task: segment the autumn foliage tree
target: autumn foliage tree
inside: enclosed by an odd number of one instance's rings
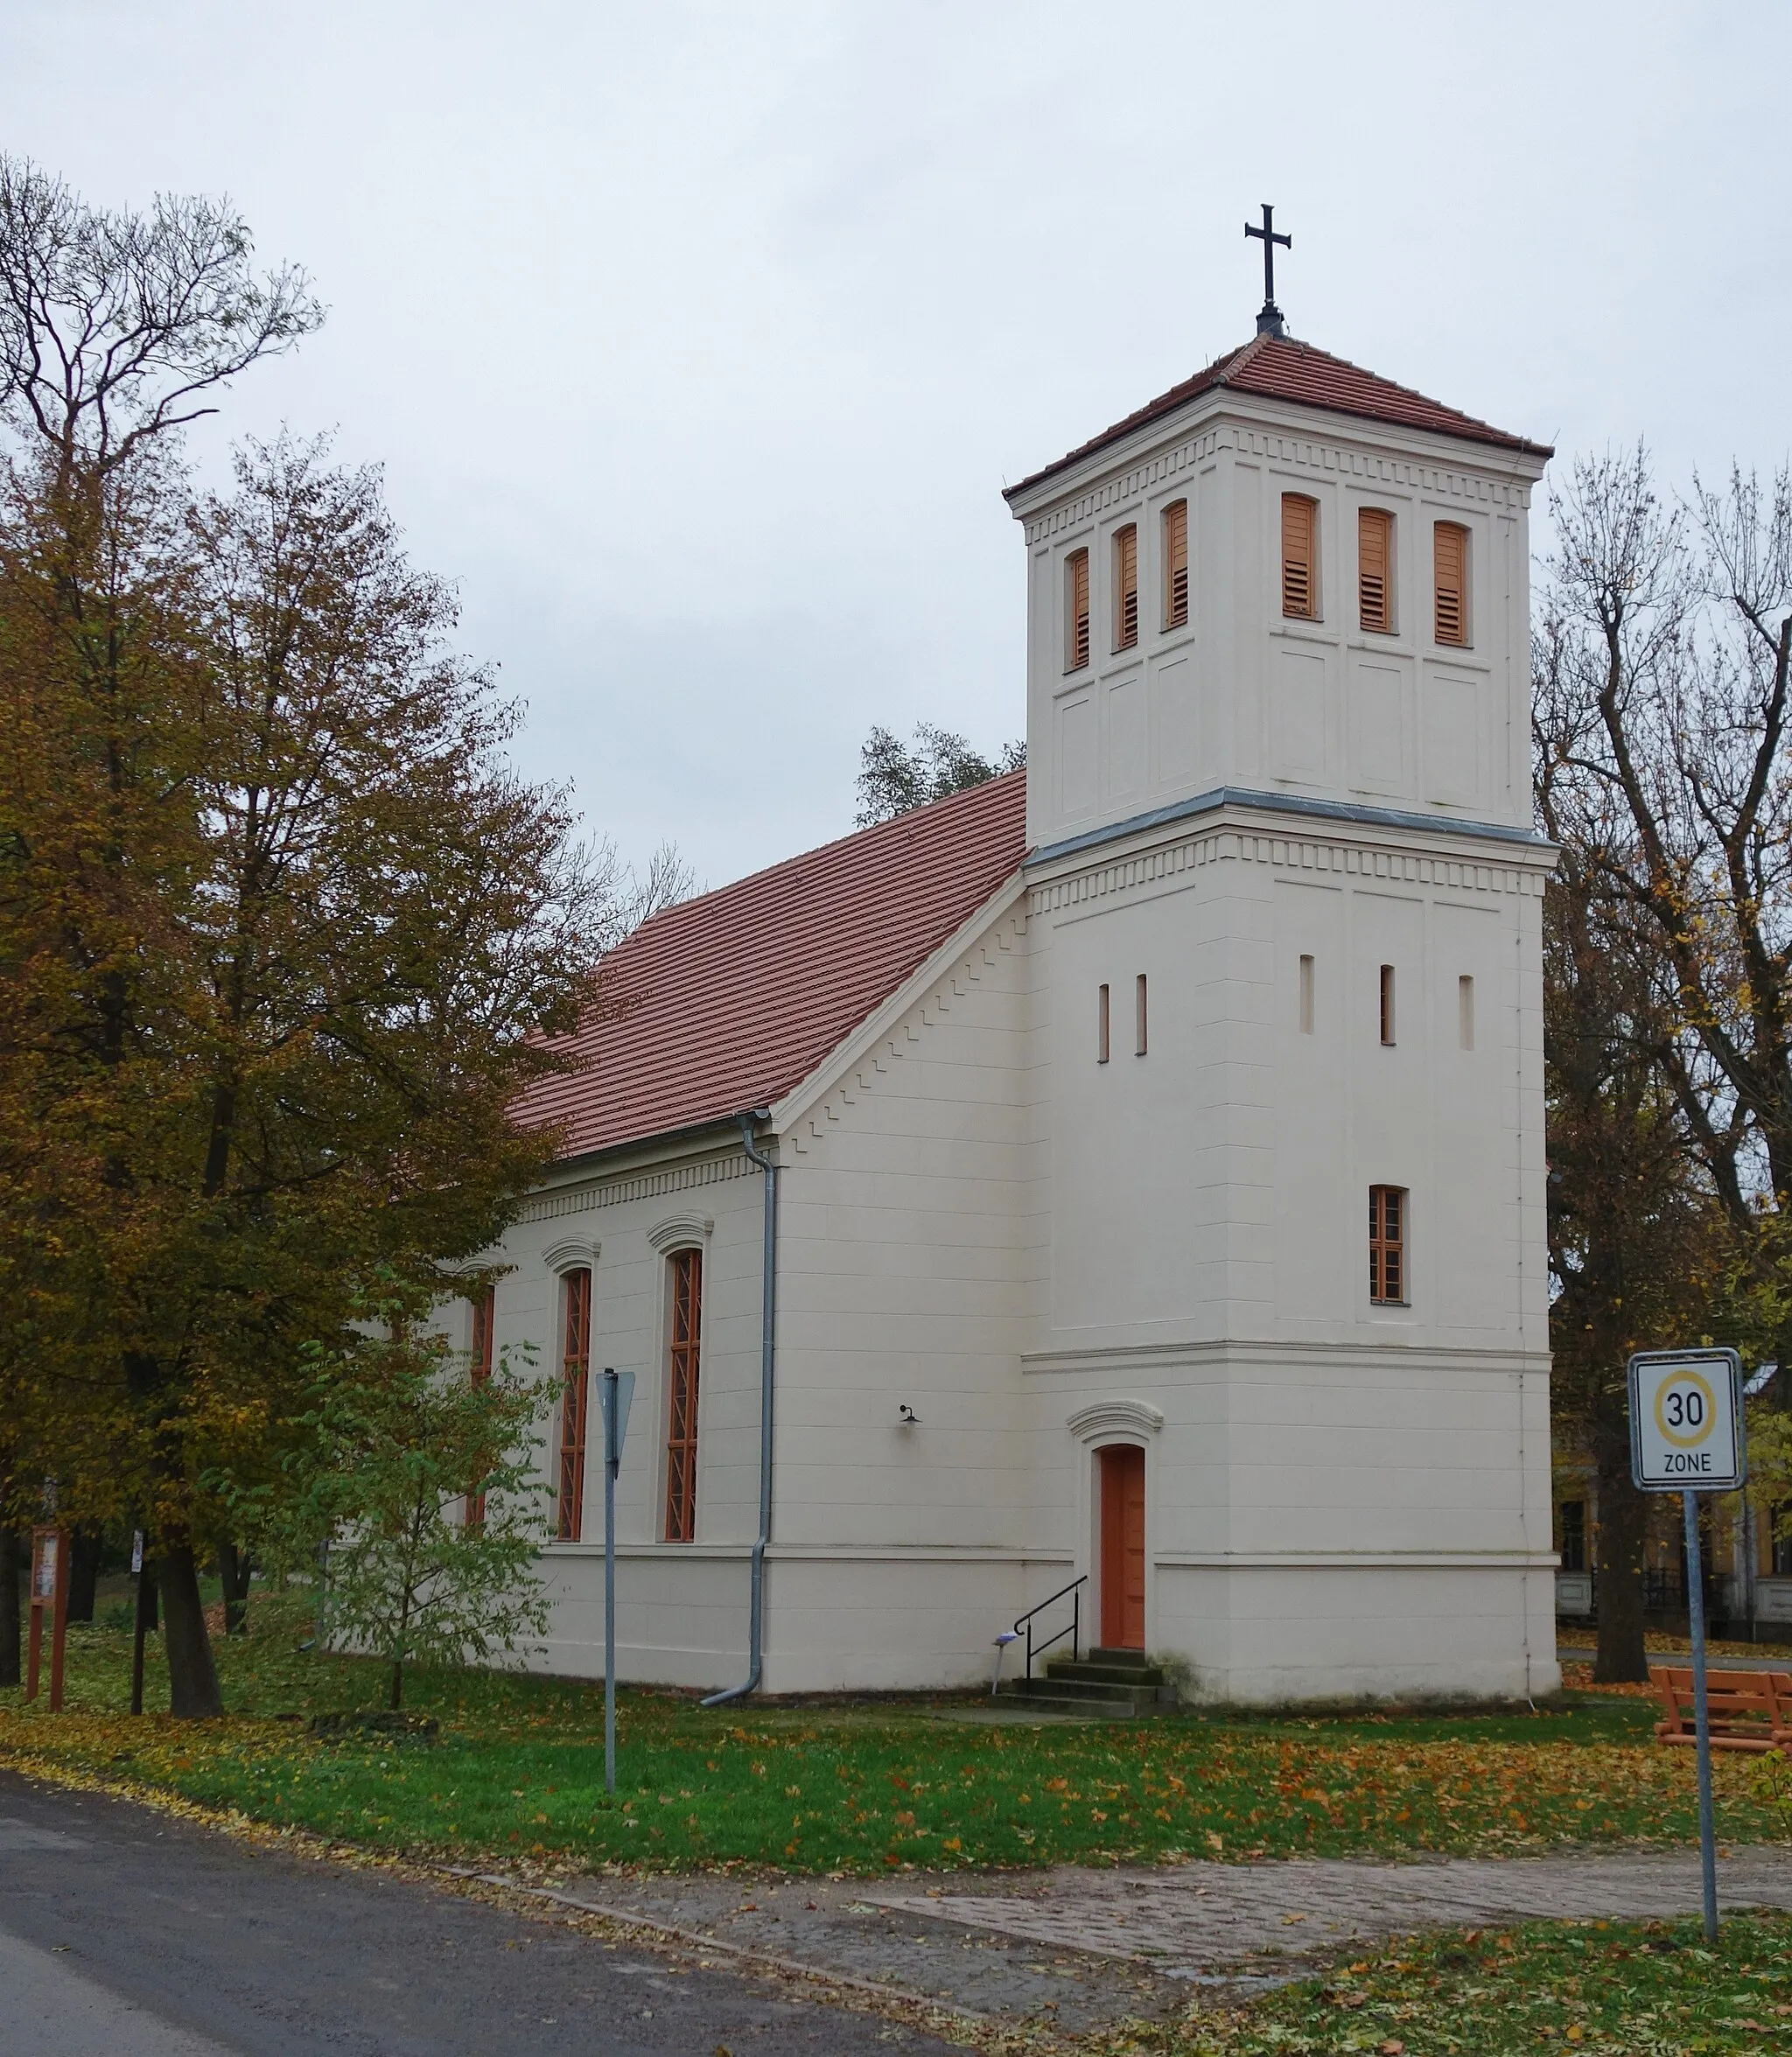
[[[1664,498],[1641,450],[1578,463],[1554,507],[1558,533],[1537,640],[1536,757],[1539,817],[1565,853],[1551,896],[1547,1009],[1558,1298],[1552,1335],[1563,1393],[1591,1427],[1614,1557],[1601,1588],[1601,1665],[1619,1662],[1604,1634],[1606,1606],[1624,1621],[1625,1676],[1642,1671],[1640,1623],[1629,1626],[1639,1517],[1620,1471],[1614,1396],[1627,1352],[1710,1335],[1784,1358],[1788,1348],[1787,1200],[1792,1186],[1792,774],[1787,729],[1792,674],[1792,474],[1768,483],[1735,471],[1720,493],[1697,487],[1689,504]]]
[[[174,1711],[201,1715],[220,1706],[196,1575],[227,1515],[212,1481],[271,1476],[305,1411],[311,1352],[350,1332],[361,1284],[377,1270],[425,1292],[494,1238],[553,1146],[507,1118],[517,1088],[550,1060],[540,1036],[574,1019],[610,913],[562,794],[518,779],[505,754],[517,715],[452,648],[453,596],[405,560],[374,473],[332,467],[322,445],[287,439],[241,452],[231,491],[195,493],[172,437],[222,381],[315,323],[296,275],[256,276],[242,224],[204,203],[161,203],[149,219],[95,214],[26,167],[0,176],[0,395],[10,435],[0,534],[0,1276],[20,1321],[0,1349],[16,1517],[47,1474],[75,1518],[136,1517],[150,1529],[161,1586]]]

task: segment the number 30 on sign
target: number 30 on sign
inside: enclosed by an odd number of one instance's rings
[[[1741,1370],[1738,1354],[1727,1348],[1639,1354],[1628,1361],[1634,1482],[1643,1490],[1729,1491],[1741,1487],[1746,1473],[1742,1432]]]

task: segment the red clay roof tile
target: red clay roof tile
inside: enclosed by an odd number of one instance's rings
[[[1144,425],[1172,412],[1200,393],[1221,387],[1544,457],[1553,454],[1550,448],[1499,430],[1292,338],[1258,335],[1052,464],[1006,490],[1009,500]]]
[[[803,1080],[1016,872],[1026,853],[1024,769],[848,836],[654,916],[605,960],[601,1002],[578,1032],[559,1043],[583,1060],[579,1072],[539,1080],[520,1099],[516,1116],[526,1124],[562,1123],[564,1156],[575,1157],[701,1125],[775,1100]]]

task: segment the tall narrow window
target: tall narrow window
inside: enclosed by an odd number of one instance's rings
[[[1464,1051],[1472,1051],[1474,1046],[1474,981],[1472,976],[1465,975],[1459,978],[1459,1025],[1460,1045]]]
[[[1298,961],[1298,1025],[1300,1032],[1310,1035],[1314,1032],[1314,983],[1315,961],[1312,955],[1302,955]]]
[[[1148,1018],[1147,1013],[1147,976],[1142,973],[1137,976],[1135,993],[1135,1055],[1142,1057],[1147,1053]]]
[[[1469,641],[1469,535],[1466,528],[1457,523],[1438,522],[1434,528],[1435,641],[1440,645],[1466,647]]]
[[[1288,493],[1281,498],[1282,551],[1282,613],[1285,618],[1317,619],[1319,615],[1317,550],[1318,503],[1307,496]]]
[[[564,1316],[563,1369],[559,1446],[556,1531],[559,1541],[576,1542],[581,1537],[588,1393],[592,1273],[585,1268],[565,1273],[562,1291]]]
[[[1358,570],[1361,627],[1366,632],[1385,633],[1393,632],[1392,582],[1393,515],[1385,510],[1365,508],[1359,511]]]
[[[1113,540],[1114,601],[1115,614],[1113,647],[1117,651],[1136,647],[1138,638],[1138,531],[1135,524],[1128,524],[1116,532]]]
[[[1586,1504],[1583,1500],[1559,1502],[1560,1544],[1561,1570],[1580,1573],[1586,1569]]]
[[[1383,1046],[1391,1046],[1396,1043],[1396,1000],[1395,968],[1388,963],[1380,967],[1380,1041]]]
[[[1383,1185],[1369,1187],[1369,1295],[1372,1304],[1406,1305],[1404,1249],[1407,1194],[1404,1189]]]
[[[1164,626],[1166,630],[1186,626],[1189,619],[1188,514],[1186,500],[1178,500],[1166,507],[1163,514]]]
[[[675,1542],[694,1541],[695,1522],[702,1301],[702,1252],[697,1249],[676,1250],[669,1258],[671,1306],[666,1497],[666,1540]]]
[[[475,1389],[489,1382],[493,1366],[493,1340],[495,1289],[488,1285],[472,1296],[469,1381]],[[485,1515],[485,1494],[475,1487],[466,1494],[464,1515],[466,1528],[477,1531],[482,1525]]]
[[[1770,1563],[1772,1576],[1792,1576],[1792,1503],[1782,1503],[1771,1509],[1770,1531]]]
[[[1105,1064],[1110,1060],[1110,989],[1106,983],[1098,987],[1097,1053],[1097,1062]]]
[[[1066,583],[1066,672],[1074,672],[1088,666],[1090,655],[1089,560],[1087,549],[1073,551],[1066,560],[1065,572]]]

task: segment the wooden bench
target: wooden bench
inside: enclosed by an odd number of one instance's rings
[[[1792,1753],[1792,1673],[1712,1669],[1707,1671],[1707,1706],[1712,1747],[1762,1753],[1778,1748]],[[1656,1726],[1656,1736],[1663,1744],[1696,1745],[1693,1672],[1690,1667],[1651,1666],[1651,1677],[1661,1694],[1666,1718]]]

